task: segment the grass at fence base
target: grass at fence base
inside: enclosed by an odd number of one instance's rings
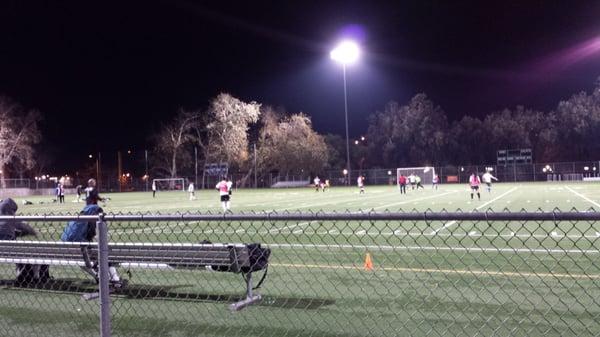
[[[112,241],[144,241],[197,242],[206,239],[216,242],[260,242],[272,245],[272,265],[266,282],[260,292],[264,297],[261,303],[236,313],[229,312],[227,305],[244,293],[244,284],[240,275],[194,271],[133,270],[129,289],[113,296],[114,336],[444,336],[487,335],[508,336],[594,336],[600,329],[600,226],[595,223],[492,223],[357,222],[191,223],[131,223],[110,223]],[[482,190],[482,202],[471,202],[465,185],[442,186],[440,190],[410,191],[407,196],[400,196],[394,187],[369,187],[366,196],[358,196],[355,189],[339,188],[323,193],[311,189],[236,191],[233,196],[234,210],[314,210],[402,209],[468,210],[485,205],[479,209],[546,210],[596,207],[600,196],[599,184],[497,184],[491,194]],[[80,300],[81,292],[94,289],[78,269],[52,267],[56,282],[63,280],[82,284],[67,291],[12,288],[6,285],[0,287],[0,331],[12,331],[14,336],[77,336],[98,334],[98,302]],[[109,212],[152,211],[219,211],[217,192],[212,191],[198,192],[199,201],[189,201],[183,192],[162,193],[156,200],[146,193],[115,194],[105,208]],[[82,204],[69,203],[65,205],[42,205],[22,206],[22,211],[28,213],[77,211]],[[41,224],[42,238],[54,239],[60,235],[62,224]],[[374,271],[366,271],[362,268],[366,251],[372,254]],[[11,266],[0,266],[0,277],[6,279],[12,274]]]

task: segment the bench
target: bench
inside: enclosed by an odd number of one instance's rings
[[[246,283],[246,294],[245,298],[228,306],[232,311],[236,311],[261,300],[261,295],[254,292],[252,273],[264,269],[265,273],[259,283],[263,282],[268,264],[269,250],[261,248],[259,244],[227,244],[147,243],[109,243],[108,264],[129,268],[149,268],[172,269],[176,268],[195,269],[211,269],[215,271],[241,273]],[[92,267],[98,264],[98,244],[94,242],[59,242],[37,241],[10,241],[0,240],[0,263],[19,264],[37,264],[71,266],[79,266],[94,276]]]

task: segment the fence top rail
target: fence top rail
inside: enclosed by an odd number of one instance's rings
[[[76,215],[36,215],[0,216],[0,221],[56,222],[73,221],[96,221],[100,220],[121,222],[125,221],[129,222],[192,221],[260,221],[264,222],[275,221],[485,221],[489,222],[500,221],[600,221],[600,212],[592,209],[587,211],[574,211],[564,212],[560,211],[518,212],[494,212],[490,211],[484,212],[435,212],[431,211],[419,212],[328,212],[280,213],[272,212],[225,214],[134,214],[102,214],[98,216]]]

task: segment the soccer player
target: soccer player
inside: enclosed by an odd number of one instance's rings
[[[232,194],[232,189],[233,183],[230,179],[226,178],[227,183],[228,193],[231,197]]]
[[[479,177],[474,171],[469,178],[469,183],[471,191],[471,199],[472,201],[475,192],[477,193],[478,199],[479,201],[480,199],[479,184],[480,186],[481,182]]]
[[[81,200],[81,196],[83,192],[83,186],[81,185],[77,185],[76,189],[77,197],[76,202],[78,202],[78,204]]]
[[[154,199],[155,197],[155,196],[157,189],[156,183],[154,180],[152,183],[152,193]]]
[[[364,183],[365,179],[364,176],[359,175],[359,177],[357,179],[357,184],[359,188],[359,194],[364,194],[365,192],[365,188]]]
[[[60,202],[60,183],[57,183],[56,187],[54,193],[55,191],[55,198],[54,202]]]
[[[482,179],[485,184],[489,194],[490,192],[491,194],[492,180],[498,181],[498,179],[492,175],[489,171],[485,171],[487,172],[482,175]]]
[[[438,189],[438,185],[440,181],[439,175],[435,174],[432,179],[432,189],[438,190],[436,189]]]
[[[325,190],[329,190],[330,187],[330,183],[329,179],[326,179],[324,184],[323,187],[323,192],[325,192]]]
[[[99,196],[98,189],[97,191],[96,184],[96,180],[92,178],[88,180],[88,186],[85,190],[86,196],[86,205],[97,205],[99,200],[100,201],[105,201],[105,199]]]
[[[412,173],[408,176],[408,180],[411,186],[412,191],[413,190],[415,189],[416,181],[416,175],[415,177],[414,173]]]
[[[192,183],[191,181],[188,187],[189,199],[191,201],[196,199],[195,196],[195,189],[193,181]]]
[[[314,179],[314,184],[316,192],[318,192],[321,186],[320,185],[320,179],[317,175]]]
[[[407,178],[402,174],[401,173],[398,179],[398,183],[400,188],[400,193],[402,194],[406,194],[406,190]]]
[[[59,183],[58,186],[58,190],[59,196],[58,194],[59,199],[59,203],[64,203],[65,201],[65,192],[64,185],[61,183]]]
[[[227,178],[224,177],[216,186],[216,189],[219,191],[220,199],[224,213],[228,212],[232,212],[230,210],[230,196]]]
[[[424,189],[424,187],[421,183],[421,177],[417,175],[415,177],[417,191],[419,188],[419,187],[423,189]]]

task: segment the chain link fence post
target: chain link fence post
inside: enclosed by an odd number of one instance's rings
[[[109,284],[110,279],[108,257],[108,232],[106,223],[104,219],[104,214],[102,213],[98,215],[97,228],[98,241],[99,285],[100,315],[100,337],[110,337],[111,335],[110,295]]]

